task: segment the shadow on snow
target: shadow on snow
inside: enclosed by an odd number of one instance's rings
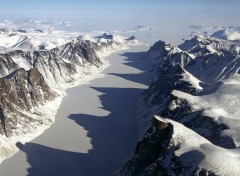
[[[83,127],[88,132],[87,136],[91,138],[91,142],[93,147],[87,154],[61,150],[33,143],[27,143],[24,145],[20,143],[16,144],[20,150],[26,153],[28,162],[31,166],[28,170],[29,176],[51,176],[55,175],[60,176],[73,176],[77,175],[96,176],[96,175],[107,176],[112,175],[128,158],[134,152],[138,137],[138,131],[137,108],[138,101],[143,89],[131,88],[119,88],[97,87],[89,87],[95,90],[102,93],[99,97],[103,107],[98,107],[110,112],[107,116],[103,117],[86,114],[72,114],[67,117]],[[150,67],[145,63],[147,61],[139,60],[143,53],[126,53],[121,55],[127,57],[124,64],[138,69],[143,72],[140,74],[120,74],[108,73],[137,83],[146,83],[150,80],[148,78],[149,74],[148,71]]]

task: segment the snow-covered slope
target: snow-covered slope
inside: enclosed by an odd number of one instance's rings
[[[239,148],[240,146],[240,113],[239,109],[240,103],[239,99],[240,83],[240,61],[239,44],[233,41],[204,36],[197,36],[187,41],[177,47],[175,47],[162,41],[156,42],[149,50],[146,54],[146,58],[155,60],[154,75],[152,82],[149,87],[144,93],[140,110],[140,134],[141,138],[136,150],[134,157],[123,167],[123,175],[127,175],[131,173],[137,173],[140,175],[224,175],[239,175],[240,170],[238,169],[240,152]],[[173,133],[171,138],[167,137],[171,132],[164,135],[160,129],[156,134],[156,126],[161,126],[163,121],[157,117],[158,122],[152,119],[155,114],[168,119],[169,124],[173,125]],[[151,145],[157,145],[157,141],[151,141],[159,136],[163,136],[165,143],[169,142],[169,146],[165,146],[158,142],[159,146],[158,150],[154,149]],[[147,151],[149,156],[154,155],[159,157],[152,157],[148,163],[142,162],[147,159],[147,155],[141,155]]]
[[[233,41],[236,40],[240,40],[240,31],[232,29],[227,29],[223,30],[217,31],[212,34],[212,38],[213,37],[221,39]]]
[[[5,28],[6,29],[0,29],[0,52],[4,53],[5,52],[11,50],[19,49],[28,51],[33,50],[49,50],[65,44],[72,41],[73,38],[66,36],[65,32],[61,31],[43,31],[39,32],[39,30],[30,31],[24,30],[17,30]]]
[[[202,169],[203,169],[210,173],[214,173],[216,175],[240,175],[239,163],[240,164],[240,148],[232,149],[228,149],[222,148],[213,144],[200,135],[181,124],[172,120],[168,119],[169,123],[173,124],[174,132],[171,141],[170,147],[175,148],[174,151],[175,156],[178,157],[179,162],[183,167],[187,168],[183,173],[183,175],[192,175],[195,171],[195,173],[200,175]],[[170,156],[165,156],[170,158],[172,156],[168,155]],[[171,173],[171,169],[167,172]],[[166,163],[164,167],[167,167]],[[178,146],[178,148],[174,147]]]

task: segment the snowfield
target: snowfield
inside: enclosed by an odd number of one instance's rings
[[[201,136],[190,129],[179,123],[169,119],[167,119],[174,127],[174,132],[173,137],[171,141],[171,145],[178,146],[180,147],[175,152],[176,156],[178,156],[182,162],[185,167],[190,166],[192,170],[189,170],[189,174],[197,167],[203,168],[209,171],[213,172],[217,175],[229,175],[236,176],[240,174],[240,167],[239,169],[240,161],[240,148],[232,149],[227,149],[219,147],[213,144],[209,141]]]
[[[4,53],[5,51],[18,49],[23,50],[29,51],[34,50],[50,50],[68,43],[75,39],[81,33],[71,32],[68,33],[64,31],[43,31],[40,33],[37,31],[31,31],[24,33],[11,29],[10,32],[0,32],[0,52]]]
[[[173,95],[186,100],[190,103],[192,108],[194,108],[194,111],[203,111],[203,115],[205,115],[212,118],[220,123],[226,124],[230,128],[223,131],[221,135],[225,136],[229,136],[233,139],[234,143],[237,147],[240,147],[240,117],[240,94],[239,96],[240,88],[240,78],[237,74],[234,78],[230,78],[226,80],[223,80],[221,85],[219,86],[217,90],[212,93],[206,95],[200,96],[193,96],[189,94],[180,91],[174,90],[172,93]]]
[[[240,40],[240,31],[232,29],[228,29],[224,30],[221,30],[216,32],[212,34],[212,38],[213,37],[221,39],[233,41],[236,40]]]

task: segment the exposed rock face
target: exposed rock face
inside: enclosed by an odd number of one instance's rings
[[[12,52],[5,54],[0,54],[0,74],[1,78],[3,76],[5,76],[9,74],[18,68],[17,64],[12,60],[12,56],[16,54],[19,55],[21,55],[21,51],[14,51],[16,52]]]
[[[27,115],[24,115],[24,111],[31,112],[33,107],[37,106],[42,105],[48,101],[52,101],[58,95],[53,91],[49,87],[45,82],[43,77],[37,68],[33,68],[28,71],[23,69],[19,69],[15,71],[9,75],[5,77],[0,79],[0,106],[1,130],[1,134],[4,135],[4,134],[8,137],[12,135],[12,130],[17,128],[18,122],[21,118],[18,116],[22,116],[26,118],[25,120],[27,121]]]
[[[136,40],[136,37],[134,35],[129,38],[125,40],[131,41],[132,40]]]
[[[156,64],[154,68],[154,76],[152,82],[149,87],[144,93],[142,97],[142,106],[140,109],[141,131],[143,139],[137,146],[137,151],[130,161],[123,167],[123,175],[224,175],[222,170],[221,165],[211,168],[212,163],[217,161],[207,160],[206,151],[203,152],[199,149],[201,145],[194,151],[192,156],[197,158],[194,164],[183,164],[189,160],[183,155],[190,156],[190,154],[184,153],[180,156],[176,154],[179,148],[176,141],[181,140],[174,137],[171,133],[165,134],[165,138],[171,139],[169,146],[164,146],[162,142],[158,141],[157,147],[159,152],[151,147],[153,141],[145,136],[150,136],[155,134],[152,129],[152,118],[154,114],[171,119],[184,125],[186,129],[196,132],[194,136],[204,141],[218,150],[219,147],[225,151],[234,150],[239,146],[240,142],[238,136],[239,122],[238,100],[236,92],[240,91],[239,73],[240,67],[239,45],[228,41],[202,37],[197,37],[186,41],[177,48],[162,41],[159,41],[152,46],[146,54],[147,58],[156,60]],[[144,165],[138,164],[148,156],[155,155],[154,159]],[[238,170],[226,171],[228,173],[237,175]],[[199,164],[205,162],[209,163],[209,167],[203,166]],[[173,131],[177,130],[178,126],[173,126]],[[140,145],[144,140],[146,145]],[[140,155],[145,152],[149,154]],[[188,142],[184,141],[182,145]],[[221,169],[215,169],[219,166]],[[234,117],[233,121],[230,117]]]
[[[146,52],[148,58],[154,59],[162,57],[165,57],[168,53],[168,48],[164,46],[166,46],[166,43],[165,42],[160,40],[160,41],[157,42],[152,46],[150,48],[147,52],[147,54]]]
[[[100,45],[97,43],[93,43],[89,41],[83,41],[79,40],[77,41],[71,42],[57,48],[55,48],[49,51],[36,51],[30,52],[18,51],[14,51],[4,54],[0,54],[1,77],[5,76],[9,74],[18,68],[24,67],[25,69],[36,68],[40,71],[48,83],[53,82],[57,84],[65,82],[70,82],[74,81],[74,77],[77,73],[77,67],[83,67],[88,63],[95,66],[99,67],[101,64],[97,51],[98,52],[106,47],[111,47],[111,45],[107,46]]]
[[[49,50],[15,50],[4,54],[0,54],[0,125],[0,134],[6,142],[8,137],[17,137],[21,138],[21,135],[27,135],[27,133],[33,133],[37,124],[40,128],[41,124],[49,125],[52,123],[52,119],[45,119],[45,112],[41,112],[41,107],[63,95],[65,88],[69,87],[71,83],[91,74],[92,69],[98,70],[103,64],[102,57],[116,49],[120,49],[126,43],[118,43],[113,40],[107,43],[94,43],[87,40],[85,41],[76,39],[62,46]],[[103,36],[108,37],[104,34]]]
[[[171,137],[173,133],[173,127],[171,124],[167,123],[161,122],[155,119],[153,119],[151,128],[150,128],[144,136],[142,140],[138,143],[136,148],[135,153],[131,160],[126,163],[120,172],[122,176],[123,175],[144,175],[145,169],[146,168],[157,160],[159,155],[165,152],[166,149],[169,144]]]
[[[100,66],[98,65],[102,63],[101,62],[97,54],[97,53],[101,48],[102,50],[102,46],[97,43],[94,43],[87,40],[85,41],[79,40],[76,42],[72,42],[57,48],[51,50],[51,53],[56,57],[62,58],[74,64],[85,65],[83,64],[88,62],[97,65],[95,66]]]

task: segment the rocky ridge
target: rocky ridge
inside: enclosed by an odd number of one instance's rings
[[[140,108],[141,134],[141,138],[134,155],[122,168],[121,175],[227,175],[238,175],[240,171],[234,165],[240,161],[234,157],[239,155],[239,130],[240,121],[238,117],[240,113],[238,109],[239,101],[237,92],[240,91],[239,73],[240,65],[239,45],[235,43],[225,40],[208,37],[199,36],[187,41],[177,47],[175,47],[162,41],[156,42],[149,50],[146,54],[147,59],[152,59],[156,61],[154,68],[154,76],[152,82],[149,87],[144,93],[142,99],[142,107]],[[169,125],[173,129],[162,136],[163,140],[151,140],[157,139],[159,135],[153,127],[163,123],[161,119],[168,119]],[[155,114],[162,117],[160,120],[151,120]],[[142,161],[148,161],[143,164]],[[235,163],[230,166],[229,163]]]
[[[103,69],[108,66],[108,62],[104,60],[104,57],[113,52],[127,48],[132,43],[118,41],[113,38],[106,41],[102,40],[98,42],[92,42],[88,40],[75,39],[72,41],[61,46],[48,50],[44,49],[38,50],[21,50],[21,48],[8,52],[0,54],[0,138],[0,156],[1,160],[5,159],[13,154],[18,150],[15,145],[16,141],[27,142],[40,134],[53,123],[55,114],[65,93],[66,88],[68,88],[78,84],[82,81],[86,81],[98,76]]]

